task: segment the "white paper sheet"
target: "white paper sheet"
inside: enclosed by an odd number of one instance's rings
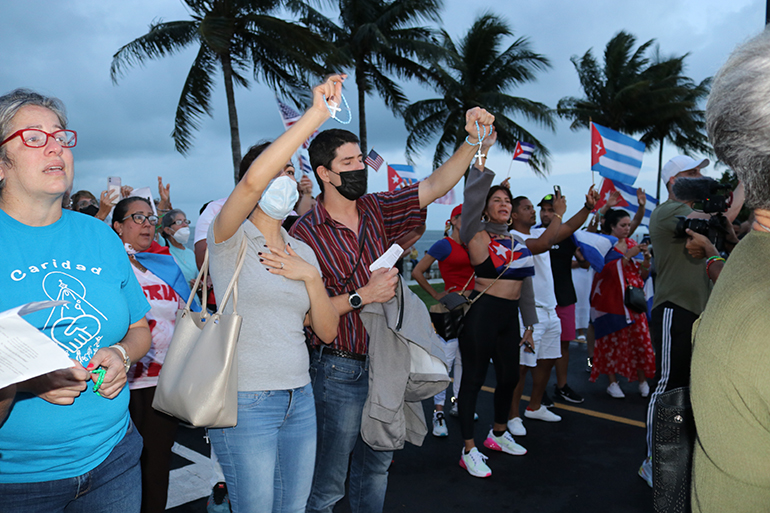
[[[57,370],[72,367],[74,363],[65,351],[52,340],[43,334],[20,316],[47,308],[58,306],[68,303],[67,301],[45,301],[30,303],[0,313],[0,388],[45,374]]]

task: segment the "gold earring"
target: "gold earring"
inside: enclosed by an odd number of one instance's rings
[[[487,223],[489,222],[489,218],[486,213],[482,215],[481,220],[482,222]]]

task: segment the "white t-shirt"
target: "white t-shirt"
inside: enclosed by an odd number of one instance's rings
[[[194,244],[207,238],[208,230],[210,225],[221,210],[227,198],[222,198],[222,199],[211,201],[206,207],[199,217],[195,227],[194,240]]]
[[[554,290],[554,284],[549,251],[544,252],[533,256],[535,270],[535,274],[532,279],[536,307],[555,310],[557,303]],[[511,229],[511,233],[523,242],[529,239],[538,239],[546,230],[546,228],[531,228],[529,235]]]

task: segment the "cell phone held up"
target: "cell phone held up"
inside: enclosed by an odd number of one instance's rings
[[[120,177],[108,177],[108,189],[110,196],[115,198],[112,202],[113,207],[119,202],[121,198],[121,188],[122,182]]]
[[[555,196],[561,196],[562,194],[561,187],[558,185],[554,185],[553,187]]]

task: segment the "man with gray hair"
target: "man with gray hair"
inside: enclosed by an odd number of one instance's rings
[[[769,511],[770,504],[770,375],[768,371],[770,320],[767,310],[770,299],[770,274],[766,269],[770,252],[770,31],[766,31],[736,49],[715,78],[706,111],[709,138],[719,159],[732,168],[744,185],[747,206],[754,209],[755,219],[751,231],[734,250],[721,273],[707,306],[694,330],[691,376],[691,396],[698,436],[693,458],[692,509],[697,512],[742,512]]]

